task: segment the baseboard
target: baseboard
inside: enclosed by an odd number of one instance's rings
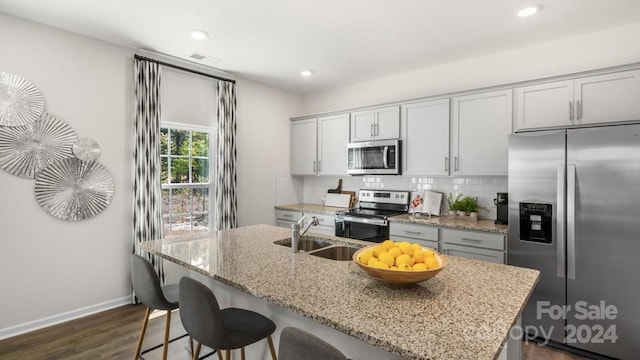
[[[131,303],[131,295],[111,300],[66,312],[16,325],[1,329],[0,330],[0,340],[16,336],[22,334],[40,329],[72,320],[117,307],[129,304]]]

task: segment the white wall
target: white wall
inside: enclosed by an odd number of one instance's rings
[[[116,192],[111,204],[104,212],[88,220],[77,222],[62,221],[52,217],[39,207],[33,194],[34,180],[21,179],[0,170],[0,282],[2,289],[0,304],[0,329],[127,296],[129,292],[128,254],[131,250],[131,157],[133,96],[132,87],[133,71],[130,51],[102,42],[0,14],[0,71],[22,75],[38,86],[44,95],[47,110],[65,120],[80,136],[94,138],[103,149],[99,160],[114,176]]]
[[[133,51],[100,41],[9,16],[0,13],[0,72],[20,74],[35,83],[44,94],[47,110],[59,116],[71,125],[79,135],[95,139],[102,147],[100,162],[110,170],[115,179],[116,193],[111,204],[104,212],[89,220],[78,222],[61,221],[50,216],[37,205],[33,193],[34,181],[16,177],[0,170],[0,282],[2,289],[0,299],[0,338],[103,308],[120,304],[127,300],[130,288],[128,257],[131,251],[132,187]],[[301,97],[241,79],[238,83],[238,170],[240,223],[244,225],[263,222],[272,224],[276,174],[289,174],[288,118],[300,111]]]
[[[640,62],[640,47],[635,45],[640,37],[640,22],[607,30],[521,48],[471,59],[418,70],[341,87],[305,96],[301,115],[307,115],[422,97],[553,76],[614,66]]]
[[[290,152],[290,114],[299,113],[301,104],[301,96],[278,90],[256,83],[240,79],[237,84],[237,129],[238,133],[237,144],[238,213],[240,226],[255,224],[273,224],[275,215],[273,206],[276,200],[276,177],[283,176],[289,176]]]

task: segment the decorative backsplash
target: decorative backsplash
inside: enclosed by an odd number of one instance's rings
[[[301,203],[311,203],[320,204],[328,189],[335,188],[339,178],[343,179],[343,190],[349,190],[356,191],[363,188],[397,190],[428,190],[442,192],[446,197],[450,191],[455,195],[460,194],[467,196],[477,197],[479,205],[489,210],[480,212],[480,218],[491,219],[496,219],[496,207],[493,200],[498,192],[508,192],[507,185],[507,177],[471,177],[467,178],[431,177],[385,176],[366,176],[358,177],[346,176],[316,176],[284,177],[277,181],[276,195],[277,194],[276,202],[280,204],[296,199]],[[446,201],[444,201],[442,212],[446,211]],[[296,186],[291,186],[292,182]]]

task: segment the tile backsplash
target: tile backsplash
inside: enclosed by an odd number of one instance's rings
[[[301,202],[319,204],[329,189],[337,188],[339,178],[343,179],[343,190],[349,190],[356,191],[363,188],[413,191],[430,190],[444,193],[445,199],[442,212],[447,211],[446,197],[451,192],[454,196],[461,195],[477,197],[479,205],[489,209],[480,213],[480,218],[491,219],[496,219],[496,207],[493,201],[497,192],[507,192],[507,177],[420,177],[398,176],[344,176],[340,177],[324,176],[299,176],[291,177],[293,182],[297,184],[297,197]],[[279,194],[290,193],[292,188],[286,188],[284,184],[290,184],[290,181],[278,181],[276,192],[278,199],[291,198],[290,196],[279,196]]]

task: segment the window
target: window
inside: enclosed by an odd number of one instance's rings
[[[213,132],[211,128],[193,126],[189,125],[162,123],[161,132],[161,168],[163,224],[165,237],[173,237],[208,233],[211,220],[210,198],[211,190],[211,179],[210,166]]]

